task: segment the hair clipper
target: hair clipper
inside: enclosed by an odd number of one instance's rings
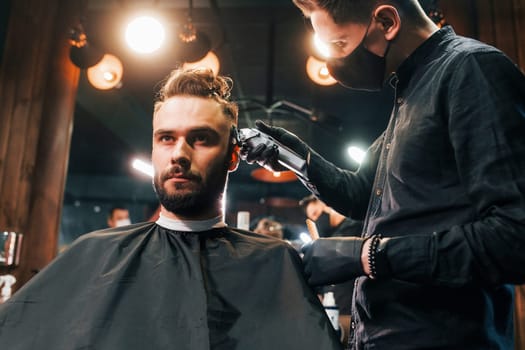
[[[264,144],[268,147],[277,147],[277,160],[279,164],[292,171],[301,178],[305,178],[307,165],[306,164],[306,160],[270,136],[255,128],[242,128],[237,130],[238,142],[244,147],[254,148],[261,144]],[[265,164],[257,163],[260,165],[273,172],[273,170],[269,164]]]

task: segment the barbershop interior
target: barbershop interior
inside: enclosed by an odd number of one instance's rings
[[[328,161],[343,169],[354,171],[365,161],[364,153],[386,128],[395,102],[394,89],[387,85],[378,92],[355,91],[342,86],[328,72],[322,43],[316,40],[310,23],[289,0],[5,0],[0,2],[0,250],[0,304],[6,301],[84,234],[108,228],[111,215],[116,211],[126,212],[125,217],[115,220],[127,224],[156,221],[159,217],[160,205],[152,183],[152,120],[155,100],[162,82],[173,69],[205,67],[234,80],[230,98],[239,106],[238,129],[253,129],[257,120],[292,132]],[[288,242],[300,253],[301,246],[316,238],[308,224],[311,193],[293,170],[270,171],[256,163],[241,160],[237,169],[229,174],[223,202],[226,225],[273,236]],[[430,18],[440,27],[451,24],[457,34],[476,39],[500,49],[525,71],[525,0],[420,0],[421,5]],[[515,285],[514,290],[514,350],[525,350],[525,286]],[[344,337],[349,327],[347,308],[339,305],[338,322]],[[333,293],[324,291],[325,305],[332,301]]]

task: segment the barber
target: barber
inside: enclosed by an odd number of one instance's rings
[[[293,0],[309,20],[316,33],[332,49],[328,67],[333,77],[346,87],[362,90],[379,90],[386,82],[395,88],[395,103],[387,129],[369,148],[363,165],[355,172],[336,167],[287,130],[257,122],[257,128],[299,155],[307,164],[301,179],[313,193],[336,210],[364,220],[362,237],[321,238],[304,248],[304,263],[309,283],[314,286],[337,283],[356,278],[349,341],[352,349],[513,349],[513,284],[525,283],[525,109],[525,78],[513,62],[499,50],[477,41],[456,35],[451,27],[438,28],[424,12],[416,0],[363,1],[353,0]],[[243,147],[242,156],[249,162],[255,162],[275,170],[284,170],[277,161],[278,150],[270,141],[254,147]]]

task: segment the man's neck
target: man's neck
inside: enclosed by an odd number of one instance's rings
[[[402,31],[397,39],[392,44],[390,51],[391,51],[391,55],[390,59],[387,59],[387,76],[396,71],[401,64],[421,45],[439,29],[434,23],[428,20],[425,26],[415,26],[401,29]]]
[[[182,221],[201,221],[211,219],[219,216],[223,216],[223,211],[219,208],[210,208],[209,210],[205,210],[199,209],[199,211],[194,213],[188,214],[175,213],[168,210],[163,206],[161,206],[160,214],[165,217],[170,219]]]
[[[189,232],[200,232],[210,230],[214,228],[225,227],[226,225],[224,219],[222,215],[212,218],[203,220],[184,220],[176,219],[164,216],[162,212],[161,212],[157,221],[156,222],[158,225],[168,229],[176,231]]]

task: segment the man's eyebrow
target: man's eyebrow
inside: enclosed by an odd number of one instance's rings
[[[154,135],[159,135],[172,134],[173,132],[173,130],[167,129],[159,129],[154,131]]]
[[[219,134],[219,132],[213,128],[212,128],[208,126],[197,126],[199,127],[194,127],[187,130],[187,133],[196,133],[205,132],[210,133]],[[161,135],[172,134],[177,133],[177,130],[173,129],[159,129],[154,132],[154,135]]]
[[[206,132],[218,134],[218,131],[208,126],[200,126],[202,127],[197,127],[189,129],[188,132],[189,133]]]

